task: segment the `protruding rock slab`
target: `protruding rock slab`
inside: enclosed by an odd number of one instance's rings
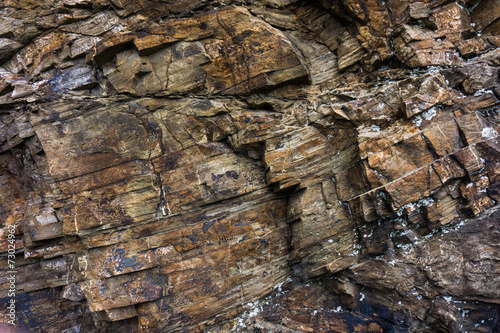
[[[146,159],[151,155],[148,150],[151,146],[147,132],[140,120],[122,108],[123,112],[119,110],[100,110],[96,112],[90,112],[76,118],[48,123],[35,126],[35,131],[40,139],[41,143],[49,158],[49,169],[53,179],[62,180],[83,175],[137,159]],[[57,127],[57,131],[52,130]]]
[[[494,331],[498,325],[497,222],[500,194],[499,27],[496,1],[396,0],[345,0],[339,1],[255,0],[251,1],[151,0],[6,0],[0,11],[0,62],[0,267],[0,303],[8,303],[10,269],[15,270],[18,323],[28,331],[71,332],[277,331],[344,332],[415,331]]]
[[[91,280],[81,283],[82,290],[90,302],[90,306],[93,311],[99,311],[113,308],[126,306],[157,299],[161,297],[163,293],[163,289],[167,287],[158,276],[156,270],[151,270],[120,276],[114,278],[99,280]]]
[[[157,93],[170,94],[191,91],[200,89],[209,93],[241,94],[299,79],[307,79],[309,73],[299,59],[292,45],[281,31],[273,28],[261,20],[255,18],[245,9],[237,7],[229,7],[205,14],[195,18],[168,20],[152,30],[153,34],[122,34],[112,35],[97,44],[96,49],[90,51],[88,59],[102,63],[111,58],[115,49],[125,48],[133,41],[138,52],[132,49],[119,53],[111,64],[105,65],[105,72],[114,88],[121,92],[127,92],[139,95]],[[155,53],[158,47],[182,40],[187,41]],[[204,41],[194,42],[199,39]],[[139,55],[146,53],[151,55]]]

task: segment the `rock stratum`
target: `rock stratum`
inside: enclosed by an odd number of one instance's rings
[[[499,113],[500,7],[498,0],[326,0],[308,1],[286,0],[160,0],[3,0],[0,11],[0,154],[1,322],[8,324],[9,248],[15,247],[16,325],[18,331],[78,333],[89,332],[494,332],[500,331],[500,117]]]

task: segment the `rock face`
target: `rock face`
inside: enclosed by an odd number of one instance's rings
[[[2,306],[0,322],[10,326],[8,303],[14,298],[17,329],[38,332],[489,332],[500,331],[500,107],[500,7],[497,0],[464,1],[334,0],[177,1],[85,0],[33,1],[5,1],[0,10],[0,223],[1,252],[0,299]],[[10,295],[12,274],[15,278],[15,297]]]

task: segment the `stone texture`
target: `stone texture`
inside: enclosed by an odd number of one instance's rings
[[[4,38],[0,38],[0,62],[9,58],[17,52],[23,45],[15,41],[8,39]]]
[[[7,330],[10,274],[16,274],[16,328],[21,331],[52,332],[493,332],[499,331],[499,270],[500,130],[499,95],[500,36],[497,0],[468,1],[318,0],[199,1],[99,0],[27,1],[5,1],[0,10],[0,295],[0,331]]]
[[[105,72],[114,88],[119,92],[127,92],[140,95],[149,94],[166,90],[163,94],[168,94],[198,90],[214,93],[234,94],[250,92],[268,86],[272,86],[291,80],[307,78],[308,72],[282,33],[259,20],[254,19],[247,10],[235,7],[228,7],[216,13],[209,13],[198,17],[171,21],[152,29],[155,35],[112,35],[110,40],[104,40],[97,45],[91,59],[109,57],[110,50],[121,44],[133,41],[139,53],[173,41],[206,39],[202,42],[181,43],[150,55],[140,57],[135,51],[126,51],[116,54],[116,62],[105,66]],[[279,63],[265,61],[273,58],[281,58]],[[183,78],[189,78],[188,82],[182,82]]]
[[[471,18],[475,25],[475,30],[480,31],[485,30],[485,28],[492,27],[492,34],[498,33],[498,22],[496,22],[500,16],[500,5],[495,1],[490,0],[486,1],[482,1],[478,6],[474,8]],[[496,24],[497,28],[494,27]]]
[[[444,78],[440,75],[431,75],[422,76],[414,80],[408,80],[401,82],[399,86],[401,97],[403,101],[403,106],[402,104],[403,111],[406,117],[409,118],[436,105],[443,104],[450,98],[450,95]]]
[[[463,59],[459,57],[458,53],[454,44],[446,38],[443,39],[444,31],[435,32],[429,29],[423,28],[417,26],[403,25],[396,29],[394,33],[398,34],[394,39],[394,45],[398,59],[408,66],[414,68],[428,66],[455,66],[463,63]]]

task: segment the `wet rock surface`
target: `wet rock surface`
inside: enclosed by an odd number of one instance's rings
[[[26,0],[4,2],[0,8],[0,262],[1,323],[7,323],[10,281],[9,249],[15,248],[17,328],[39,332],[499,332],[500,272],[500,119],[499,110],[500,8],[496,0],[451,1],[279,0],[233,1]]]

